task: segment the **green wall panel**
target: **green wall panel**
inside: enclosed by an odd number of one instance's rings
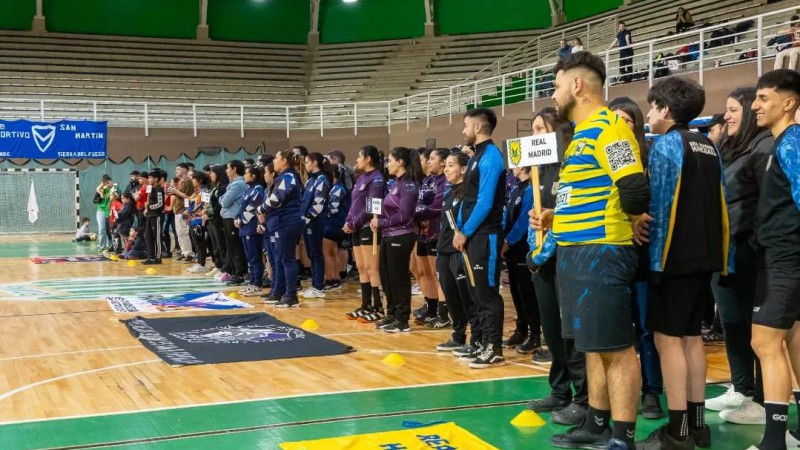
[[[35,0],[0,0],[0,11],[3,11],[0,15],[0,29],[13,30],[31,30],[32,21],[36,11]]]
[[[578,20],[615,9],[619,7],[623,4],[623,0],[565,0],[564,10],[568,22]]]
[[[321,42],[326,44],[366,41],[413,38],[423,36],[425,19],[424,2],[420,0],[360,0],[355,3],[345,3],[341,0],[321,0],[319,24]]]
[[[243,0],[209,0],[208,17],[210,36],[213,40],[305,44],[310,27],[309,0],[271,0],[265,1]]]
[[[195,0],[44,0],[44,11],[48,31],[71,33],[177,38],[194,39],[199,21],[199,2]]]
[[[548,0],[435,0],[434,9],[439,35],[458,35],[532,29],[547,28],[551,25],[551,18]]]

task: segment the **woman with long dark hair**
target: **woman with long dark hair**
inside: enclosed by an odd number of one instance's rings
[[[204,172],[194,172],[191,178],[193,185],[193,191],[189,198],[189,206],[185,210],[188,219],[190,239],[196,254],[196,264],[187,270],[189,273],[207,273],[206,263],[209,247],[207,229],[203,219],[205,207],[209,199],[209,178]]]
[[[474,357],[482,338],[477,318],[476,306],[469,295],[468,279],[462,254],[452,244],[455,231],[451,218],[455,220],[463,194],[463,182],[470,156],[458,149],[453,149],[446,159],[444,174],[449,185],[443,200],[440,219],[441,228],[437,244],[436,272],[452,322],[453,331],[450,338],[436,347],[437,351],[450,351],[456,357]],[[469,323],[471,336],[467,342],[467,327]]]
[[[206,205],[203,216],[211,242],[211,251],[214,264],[214,268],[206,276],[212,276],[219,280],[224,275],[223,270],[224,265],[227,258],[223,222],[221,215],[221,205],[219,199],[226,191],[229,181],[225,166],[221,165],[215,165],[210,168],[209,178],[212,186],[209,197],[209,201]]]
[[[270,234],[274,240],[275,261],[271,292],[266,302],[282,308],[297,307],[301,304],[297,300],[298,270],[295,252],[302,229],[303,221],[301,211],[302,194],[299,176],[295,170],[295,166],[301,161],[291,151],[285,150],[277,153],[273,162],[274,167],[278,174],[274,181],[270,194],[266,196],[261,211],[266,217],[266,232]]]
[[[389,154],[387,166],[388,173],[396,180],[383,199],[382,214],[377,218],[373,218],[370,224],[373,233],[381,232],[382,238],[380,253],[380,278],[387,301],[386,317],[377,322],[376,326],[390,333],[410,332],[409,321],[411,301],[411,281],[408,271],[411,253],[416,241],[413,225],[414,213],[416,208],[419,185],[423,176],[418,154],[414,150],[403,147],[397,147]]]
[[[385,184],[383,172],[383,156],[375,146],[366,146],[361,149],[356,160],[356,170],[362,174],[357,179],[352,192],[352,202],[343,229],[346,234],[352,235],[354,257],[358,268],[362,299],[361,306],[346,315],[346,319],[353,320],[358,319],[365,322],[373,322],[384,318],[380,293],[381,281],[379,271],[379,255],[373,253],[372,247],[374,232],[370,226],[371,215],[367,211],[367,203],[370,198],[384,198]],[[380,234],[374,237],[380,246]]]
[[[304,165],[308,176],[302,202],[301,211],[305,225],[305,231],[303,235],[304,247],[311,262],[312,286],[300,295],[305,298],[325,298],[325,260],[323,250],[323,242],[326,219],[325,211],[332,180],[332,176],[329,162],[321,153],[313,152],[304,157]]]
[[[275,236],[267,232],[266,223],[266,217],[264,214],[263,204],[261,209],[259,208],[257,216],[259,222],[258,226],[263,237],[263,246],[269,265],[269,279],[266,287],[272,287],[275,276]],[[265,198],[269,197],[275,187],[274,182],[278,175],[274,168],[272,161],[275,158],[270,155],[269,161],[263,167],[263,172],[265,187]],[[269,300],[269,294],[260,296],[265,302]]]
[[[756,289],[756,255],[751,244],[754,238],[754,219],[762,181],[775,143],[770,131],[758,127],[755,114],[751,107],[756,95],[756,89],[748,87],[735,90],[727,97],[725,119],[727,126],[727,134],[720,147],[723,165],[735,268],[736,272],[723,278],[716,274],[712,279],[712,287],[722,325],[726,350],[731,373],[732,386],[721,396],[706,400],[705,408],[720,411],[720,417],[729,422],[740,424],[764,424],[766,420],[761,370],[760,364],[750,344],[751,336],[752,314]]]
[[[241,206],[234,222],[239,231],[239,236],[242,242],[247,262],[248,278],[246,287],[238,292],[245,296],[256,296],[261,295],[264,274],[263,251],[263,238],[258,232],[257,210],[262,204],[264,200],[264,185],[263,176],[260,168],[256,166],[251,166],[246,169],[244,178],[247,188],[242,199]]]
[[[328,210],[323,243],[323,252],[325,256],[325,290],[341,290],[341,273],[346,271],[347,261],[347,249],[351,247],[350,240],[346,238],[342,230],[350,205],[350,194],[345,185],[347,175],[343,167],[337,164],[333,171],[333,185],[330,190],[327,201]]]

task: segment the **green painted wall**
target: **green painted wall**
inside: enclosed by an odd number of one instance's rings
[[[223,41],[238,41],[305,44],[310,27],[309,0],[270,0],[266,1],[242,0],[209,0],[208,11],[209,30],[211,39]]]
[[[32,21],[36,11],[35,0],[0,0],[0,10],[3,14],[0,14],[0,29],[15,30],[31,30]]]
[[[434,7],[438,34],[445,35],[453,35],[483,33],[530,29],[547,28],[551,25],[551,19],[549,5],[547,0],[435,0]],[[575,0],[580,1],[589,2],[589,0]]]
[[[564,10],[568,22],[578,20],[618,8],[623,4],[623,0],[565,0]]]
[[[319,21],[321,42],[326,44],[379,40],[413,38],[423,36],[425,19],[424,2],[420,0],[360,0],[355,3],[348,4],[338,0],[321,0]]]
[[[199,21],[199,2],[195,0],[44,0],[44,12],[48,31],[55,32],[176,38],[194,39]]]

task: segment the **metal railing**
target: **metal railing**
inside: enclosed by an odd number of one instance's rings
[[[247,129],[284,129],[288,138],[292,130],[317,129],[323,137],[326,129],[351,128],[356,136],[363,127],[386,127],[388,134],[395,127],[405,125],[409,130],[411,121],[424,120],[428,126],[433,118],[458,116],[471,106],[497,106],[502,116],[509,104],[528,102],[533,112],[539,100],[552,95],[554,58],[535,67],[526,67],[496,75],[389,101],[326,103],[303,105],[244,105],[74,100],[0,99],[0,117],[48,120],[73,119],[108,120],[112,127],[142,127],[147,136],[152,128],[191,128],[196,136],[199,129],[210,128],[238,129],[243,137]],[[609,81],[606,85],[606,98],[609,85],[646,80],[652,85],[654,80],[667,74],[665,68],[672,74],[699,73],[699,82],[703,84],[708,70],[723,66],[756,62],[752,80],[764,72],[764,60],[776,51],[765,43],[788,24],[788,19],[796,8],[787,8],[776,11],[684,33],[633,44],[634,55],[630,63],[632,74],[620,74],[618,49],[598,53],[605,60]],[[721,38],[715,32],[724,28],[732,29],[750,19],[754,22],[751,29]]]

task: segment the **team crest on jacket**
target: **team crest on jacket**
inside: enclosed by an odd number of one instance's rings
[[[282,342],[305,338],[305,334],[300,330],[295,328],[282,326],[227,326],[181,332],[170,333],[171,336],[187,342],[197,344],[201,343],[218,344],[259,343]]]
[[[521,160],[522,155],[521,148],[521,144],[519,139],[508,140],[508,146],[509,158],[512,165],[518,166]]]

